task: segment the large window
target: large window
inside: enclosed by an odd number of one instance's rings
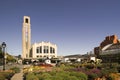
[[[53,53],[55,53],[55,49],[53,47]]]
[[[40,53],[42,53],[42,46],[40,46]]]
[[[55,53],[55,49],[52,47],[50,47],[50,51],[51,55],[53,53]]]
[[[44,53],[49,53],[49,47],[48,46],[44,46]]]
[[[36,49],[36,53],[42,53],[42,46],[38,47]]]
[[[37,53],[39,53],[39,47],[37,47],[36,52]]]
[[[49,53],[49,47],[47,45],[46,48],[47,53]]]
[[[52,53],[52,47],[50,47],[50,53]]]

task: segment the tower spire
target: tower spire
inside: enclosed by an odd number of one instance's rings
[[[29,53],[30,54],[31,40],[31,30],[30,17],[29,16],[25,16],[23,17],[23,21],[22,34],[22,58],[29,58],[30,57]]]

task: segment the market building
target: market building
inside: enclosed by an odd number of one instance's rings
[[[51,58],[56,58],[57,56],[57,48],[56,44],[53,44],[49,42],[43,42],[39,43],[34,43],[31,48],[32,53],[31,51],[32,54],[30,55],[34,58],[48,58],[46,57]]]

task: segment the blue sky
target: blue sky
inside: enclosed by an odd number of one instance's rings
[[[99,45],[101,41],[105,38],[105,36],[116,34],[116,35],[120,36],[120,0],[0,0],[0,43],[5,42],[6,42],[7,46],[7,52],[13,55],[17,55],[21,54],[22,50],[22,35],[21,31],[22,31],[23,16],[30,16],[31,20],[32,38],[32,43],[36,42],[49,41],[52,43],[57,44],[58,48],[58,55],[79,54],[84,54],[88,52],[93,50],[93,48]]]

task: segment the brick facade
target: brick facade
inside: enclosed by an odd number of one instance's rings
[[[111,35],[113,36],[107,36],[103,42],[101,42],[100,47],[102,48],[109,44],[115,44],[119,43],[118,38],[116,35]]]
[[[97,56],[100,52],[99,51],[103,49],[106,45],[111,44],[115,44],[119,43],[118,38],[116,35],[111,35],[113,36],[109,36],[105,37],[105,41],[104,39],[100,44],[100,46],[94,48],[94,52]]]

